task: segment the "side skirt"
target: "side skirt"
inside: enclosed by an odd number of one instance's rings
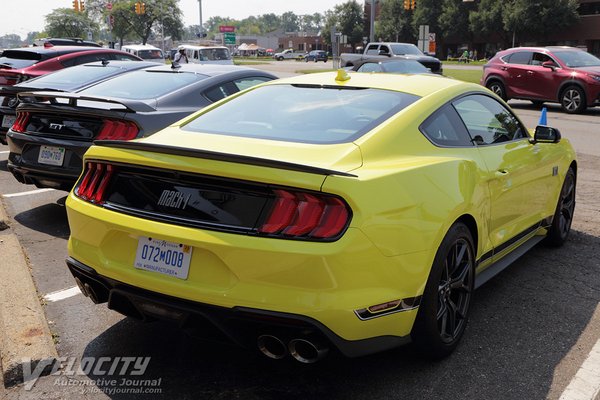
[[[479,274],[477,276],[475,280],[475,289],[477,289],[493,277],[498,274],[510,265],[545,238],[545,236],[532,236],[531,238],[493,264],[488,267]]]

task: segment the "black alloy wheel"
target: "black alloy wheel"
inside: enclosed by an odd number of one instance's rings
[[[471,301],[474,289],[475,271],[475,260],[473,242],[469,229],[463,223],[457,223],[451,227],[439,248],[429,277],[411,336],[416,345],[425,355],[435,359],[441,358],[450,354],[458,344],[466,328]]]
[[[548,231],[546,239],[547,244],[557,247],[563,245],[569,234],[573,219],[575,206],[576,184],[575,174],[573,168],[569,168],[565,177],[559,197],[552,224]]]

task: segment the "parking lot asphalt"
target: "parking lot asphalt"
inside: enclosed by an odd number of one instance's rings
[[[600,336],[600,208],[597,200],[600,196],[600,136],[597,129],[600,110],[594,109],[580,116],[566,115],[550,104],[548,121],[572,141],[578,153],[580,166],[575,220],[570,241],[562,249],[535,248],[504,272],[477,291],[470,324],[461,345],[451,357],[439,362],[422,360],[410,346],[358,359],[346,359],[336,354],[315,365],[305,366],[286,359],[280,362],[266,359],[254,352],[200,341],[165,323],[143,324],[108,310],[105,305],[94,305],[74,289],[75,285],[64,264],[69,231],[64,207],[65,191],[44,191],[16,182],[6,169],[7,147],[0,145],[0,190],[9,220],[10,231],[17,236],[26,255],[39,296],[43,299],[44,309],[59,356],[64,358],[63,368],[54,375],[41,378],[29,388],[23,385],[0,390],[1,399],[128,399],[132,398],[223,399],[457,399],[574,399],[573,395],[594,387],[595,355]],[[158,387],[147,385],[144,389],[161,389],[157,392],[117,393],[109,380],[141,378],[134,375],[105,374],[100,371],[67,375],[71,360],[77,365],[85,359],[136,357],[151,357],[142,379],[159,382]],[[510,102],[514,109],[528,126],[535,126],[540,111],[526,102]],[[296,61],[280,62],[281,74],[295,74]]]

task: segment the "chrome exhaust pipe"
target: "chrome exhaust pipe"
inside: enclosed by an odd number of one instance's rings
[[[257,340],[257,344],[260,351],[266,356],[272,359],[280,359],[284,358],[287,354],[287,348],[285,344],[279,338],[272,335],[260,335]]]
[[[294,339],[289,342],[288,347],[290,354],[299,362],[308,364],[317,362],[328,354],[329,348],[317,341],[312,341],[305,339]]]

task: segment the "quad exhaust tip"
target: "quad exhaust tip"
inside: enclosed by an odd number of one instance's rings
[[[263,354],[269,358],[274,359],[280,359],[284,358],[287,354],[287,348],[283,341],[277,337],[272,335],[260,335],[257,340],[257,344],[259,349]]]
[[[329,350],[329,348],[317,341],[312,341],[305,339],[294,339],[289,342],[288,347],[290,354],[298,361],[302,363],[309,364],[317,362],[326,356]]]

